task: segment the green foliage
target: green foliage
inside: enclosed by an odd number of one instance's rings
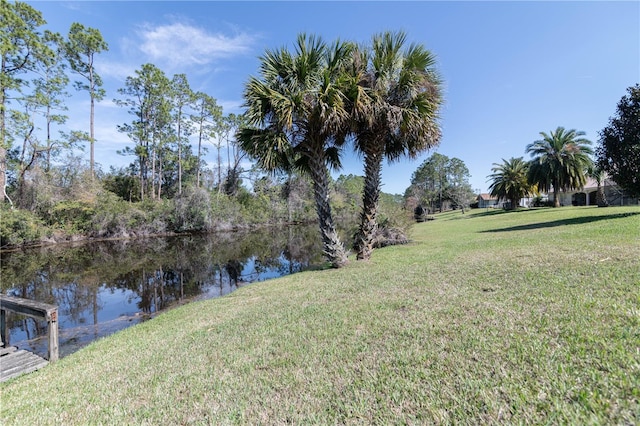
[[[176,169],[167,166],[168,162],[177,162],[177,153],[170,149],[170,143],[176,140],[177,136],[172,125],[171,110],[171,103],[167,96],[171,89],[171,82],[162,70],[151,63],[143,64],[140,69],[135,71],[136,75],[127,77],[125,87],[118,89],[118,93],[126,97],[115,101],[119,106],[127,107],[133,118],[131,122],[118,126],[118,131],[127,134],[131,141],[135,143],[135,147],[126,149],[123,153],[136,156],[135,168],[139,177],[140,199],[155,198],[157,189],[155,183],[164,181],[160,170],[172,172]]]
[[[105,176],[102,182],[104,188],[109,191],[115,194],[124,200],[135,202],[140,201],[140,190],[139,181],[132,174],[130,170],[122,169],[116,170],[112,168],[111,172]]]
[[[211,196],[211,202],[212,216],[214,217],[216,225],[216,229],[225,230],[230,230],[238,227],[242,227],[247,225],[246,219],[243,211],[243,207],[240,201],[241,198],[251,196],[245,188],[241,188],[238,197],[229,196],[223,193],[213,193]]]
[[[527,145],[526,150],[533,158],[530,163],[528,173],[528,179],[531,184],[537,185],[539,190],[548,192],[554,190],[555,206],[559,208],[559,192],[583,187],[586,182],[588,172],[593,166],[590,156],[592,152],[591,141],[581,137],[586,133],[574,129],[566,130],[562,127],[548,133],[540,132],[542,139]]]
[[[431,214],[437,209],[443,211],[449,206],[464,207],[469,205],[473,192],[468,181],[470,175],[468,169],[463,161],[457,158],[452,158],[436,152],[426,159],[413,174],[411,180],[411,185],[405,192],[405,199],[413,198],[421,205],[427,208]]]
[[[362,209],[362,205],[364,185],[364,177],[350,174],[348,175],[340,175],[333,185],[331,196],[331,205],[335,212],[337,218],[342,220],[353,221],[357,220],[358,215]]]
[[[9,208],[6,204],[0,204],[0,247],[3,248],[9,246],[17,246],[38,241],[43,235],[46,229],[40,218],[27,211]]]
[[[170,206],[168,202],[161,202],[147,201],[140,203],[132,203],[124,201],[112,193],[105,191],[100,194],[97,201],[100,208],[96,210],[91,222],[91,236],[105,238],[118,238],[136,236],[144,236],[164,234],[168,232],[167,225],[170,214]]]
[[[99,30],[74,22],[71,26],[69,32],[66,47],[66,55],[72,70],[82,78],[82,81],[76,81],[75,85],[78,90],[88,91],[92,100],[100,100],[104,98],[105,92],[102,88],[102,80],[95,70],[95,55],[108,50],[108,44],[103,38]]]
[[[48,220],[70,233],[86,233],[92,229],[91,220],[98,207],[93,203],[79,200],[68,200],[57,203],[51,210],[51,216]]]
[[[68,35],[68,40],[66,44],[66,55],[72,70],[79,75],[82,79],[75,82],[76,89],[89,92],[90,102],[90,130],[89,134],[90,154],[90,171],[92,176],[94,176],[94,147],[95,143],[94,124],[94,114],[95,100],[99,101],[103,99],[106,93],[102,86],[103,83],[101,78],[97,73],[95,67],[95,56],[101,52],[108,50],[108,44],[103,38],[99,30],[94,28],[86,27],[79,23],[74,22],[71,26]]]
[[[211,205],[209,194],[205,189],[190,187],[173,199],[174,207],[170,225],[172,230],[179,232],[205,232],[213,229],[213,221]]]
[[[500,164],[494,163],[494,167],[492,168],[493,174],[488,177],[492,181],[489,187],[491,195],[502,199],[506,199],[510,201],[510,209],[516,209],[519,204],[519,200],[532,192],[532,186],[529,182],[528,175],[529,164],[521,157],[505,160]]]
[[[378,220],[380,224],[385,224],[389,227],[397,228],[407,233],[413,224],[412,218],[412,212],[406,210],[404,206],[404,200],[401,196],[384,193],[381,193],[380,197],[379,206]]]
[[[598,164],[612,179],[632,197],[640,197],[640,83],[628,88],[628,95],[623,97],[618,104],[616,115],[609,120],[609,124],[600,133],[600,144],[596,151]]]
[[[0,148],[9,148],[9,135],[5,133],[5,119],[8,103],[8,94],[9,90],[20,92],[21,88],[27,85],[27,81],[17,76],[31,69],[37,61],[50,53],[43,42],[38,28],[46,23],[41,13],[25,2],[1,0],[0,5],[0,51],[1,55],[0,90],[0,116],[2,120],[0,124]]]
[[[347,76],[352,85],[348,91],[354,148],[364,157],[364,189],[362,195],[362,207],[359,232],[354,245],[358,259],[368,259],[371,255],[371,241],[376,230],[381,186],[382,159],[393,161],[405,156],[414,158],[420,153],[438,145],[441,137],[438,115],[442,100],[441,81],[437,73],[435,56],[421,44],[408,45],[405,32],[386,32],[373,35],[370,48],[357,48]]]
[[[329,46],[321,37],[299,34],[293,53],[287,49],[267,50],[261,59],[260,78],[252,77],[246,85],[244,96],[246,102],[248,126],[241,128],[237,136],[244,151],[254,158],[261,167],[269,171],[302,171],[310,176],[313,182],[317,213],[326,256],[335,267],[344,266],[348,260],[343,246],[337,235],[329,201],[328,166],[337,169],[340,165],[340,153],[349,123],[349,115],[345,108],[345,94],[341,85],[353,48],[352,44],[338,41]]]

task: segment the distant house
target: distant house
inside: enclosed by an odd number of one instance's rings
[[[478,208],[500,208],[504,206],[497,197],[494,197],[489,194],[485,193],[480,193],[476,199],[478,203]]]
[[[596,198],[597,190],[598,186],[596,181],[592,178],[588,178],[584,188],[576,190],[564,192],[564,191],[559,192],[560,206],[567,206],[572,205],[575,206],[586,206],[597,205]],[[624,192],[613,180],[606,178],[603,183],[606,200],[609,205],[637,205],[640,201],[636,198],[631,198],[624,194]],[[554,193],[552,190],[549,194],[549,200],[554,200]]]
[[[494,197],[489,194],[484,193],[477,196],[478,208],[502,208],[509,209],[511,204],[510,200],[504,199],[499,199],[498,197]],[[519,199],[518,207],[531,207],[534,202],[534,197],[527,197]]]

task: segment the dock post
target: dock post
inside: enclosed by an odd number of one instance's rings
[[[9,346],[9,340],[8,325],[6,319],[6,310],[4,309],[0,309],[0,346]]]
[[[49,312],[47,316],[48,326],[48,359],[51,364],[59,359],[58,334],[58,312],[57,307],[55,309]]]

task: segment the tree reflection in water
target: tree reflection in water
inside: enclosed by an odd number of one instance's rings
[[[259,231],[226,233],[179,237],[97,242],[68,246],[57,246],[2,253],[0,260],[1,289],[3,294],[51,303],[59,306],[59,332],[61,357],[71,353],[94,340],[149,318],[167,308],[193,300],[224,296],[245,284],[294,273],[323,263],[320,240],[315,226],[291,226],[277,229],[270,228]],[[10,343],[45,356],[47,350],[46,335],[46,323],[19,316],[8,315]]]

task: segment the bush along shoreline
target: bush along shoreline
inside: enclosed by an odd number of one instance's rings
[[[109,194],[103,194],[94,201],[62,201],[44,214],[38,214],[24,209],[12,209],[7,205],[0,206],[0,250],[4,251],[55,244],[84,241],[175,236],[193,234],[238,231],[263,227],[312,223],[316,219],[312,216],[296,218],[290,221],[285,218],[274,218],[255,217],[235,200],[227,196],[214,194],[214,200],[209,199],[208,194],[202,194],[198,197],[189,196],[167,200],[130,203]]]
[[[5,251],[72,242],[172,236],[205,233],[240,231],[264,227],[316,223],[317,217],[310,200],[290,200],[277,194],[270,197],[263,194],[243,193],[233,196],[192,187],[174,198],[139,202],[129,202],[106,190],[99,190],[95,196],[84,196],[77,199],[67,199],[53,203],[41,203],[29,210],[12,208],[7,204],[0,204],[0,250]],[[411,222],[402,204],[386,193],[380,210],[381,224],[375,243],[377,247],[407,242],[406,234]],[[332,202],[338,222],[348,231],[356,225],[359,208],[356,199],[357,191],[346,192],[339,187],[332,193]]]

